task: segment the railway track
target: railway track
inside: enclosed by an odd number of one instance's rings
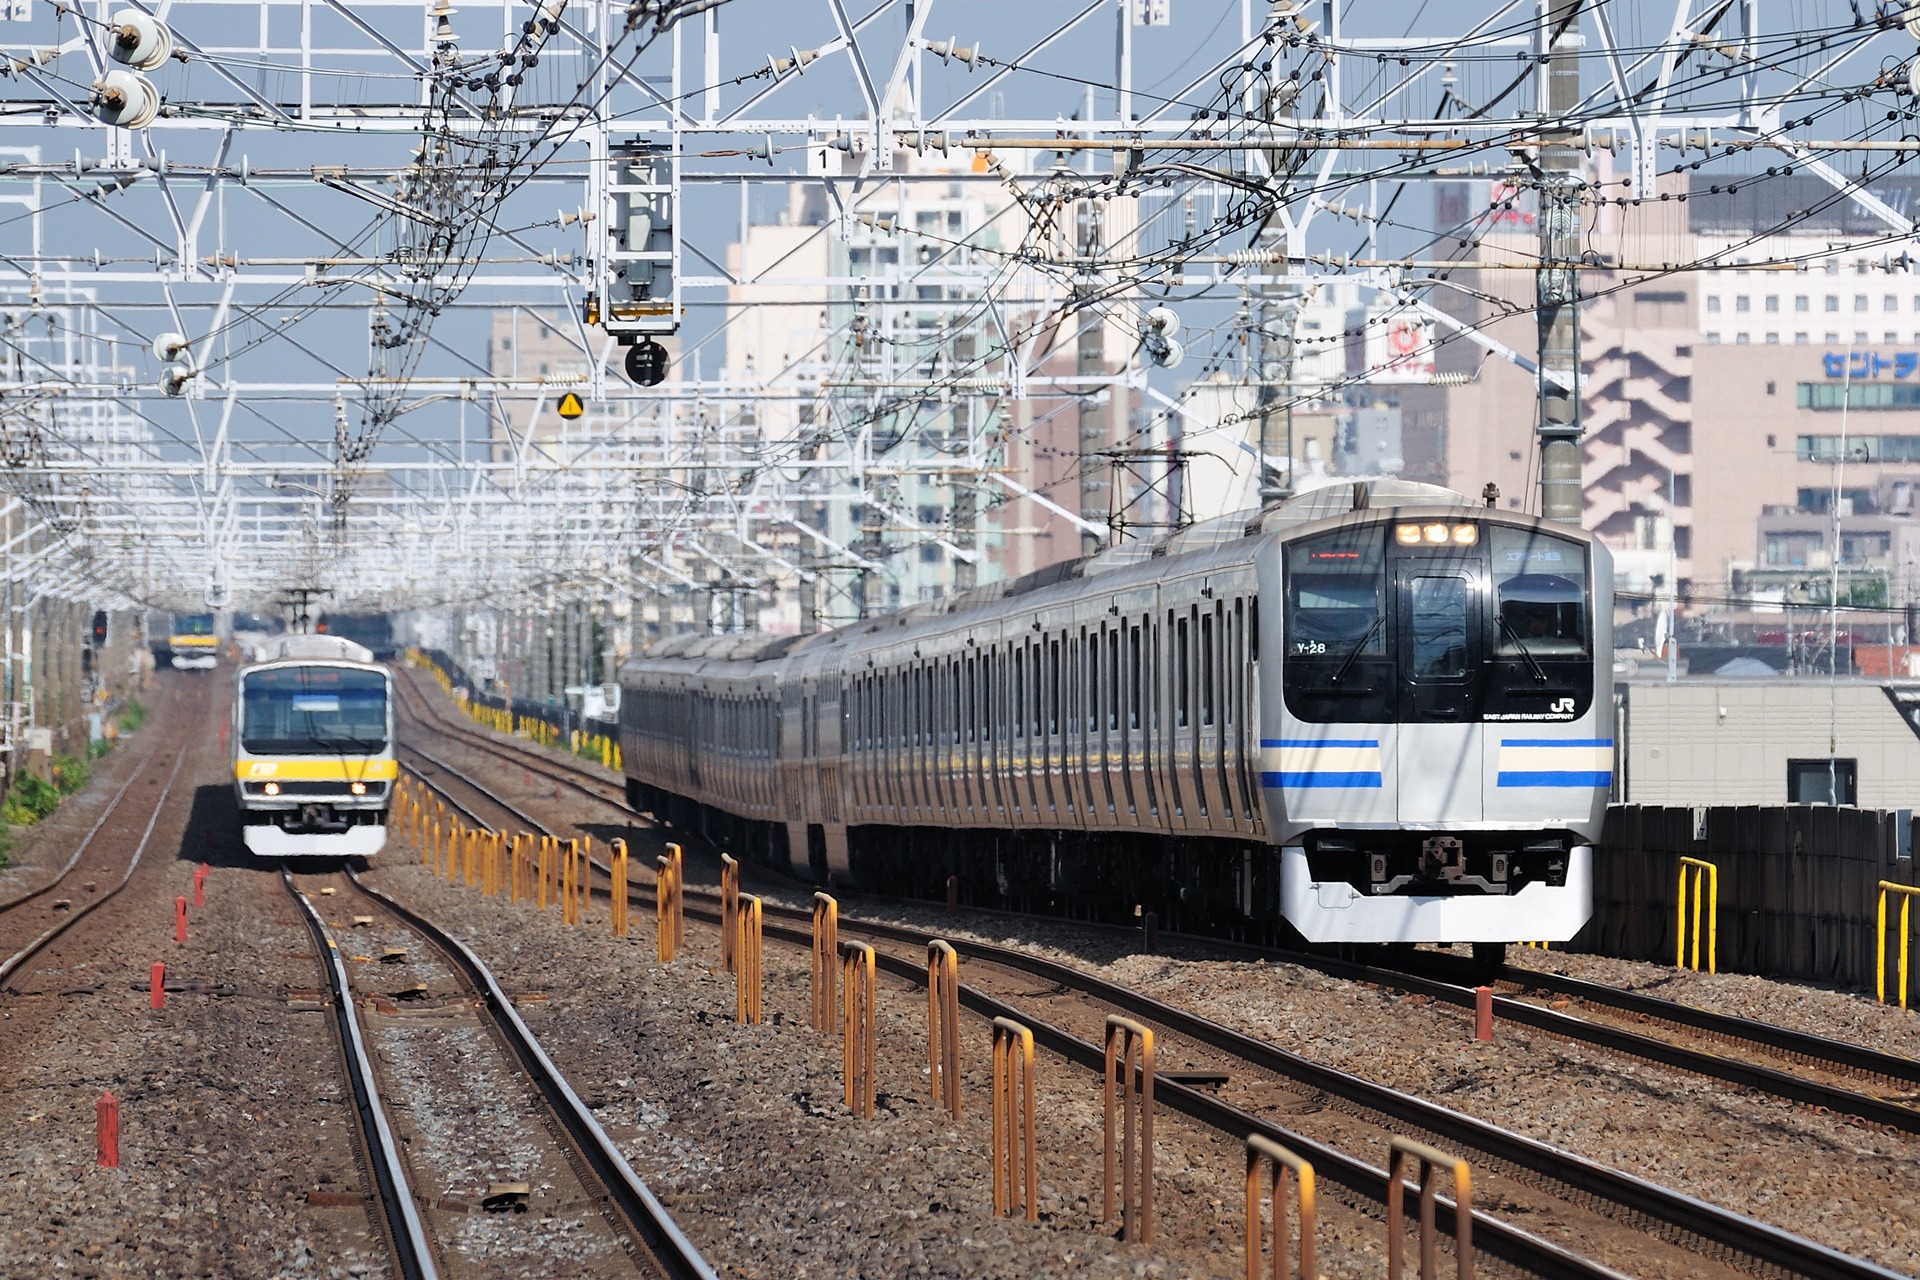
[[[1172,1034],[1160,1051],[1187,1052],[1192,1065],[1225,1063],[1231,1076],[1253,1074],[1280,1081],[1297,1095],[1335,1099],[1358,1119],[1374,1118],[1478,1154],[1523,1186],[1492,1184],[1496,1198],[1532,1216],[1543,1211],[1542,1194],[1563,1199],[1562,1215],[1620,1229],[1620,1219],[1644,1225],[1670,1245],[1701,1250],[1683,1270],[1690,1274],[1737,1273],[1718,1256],[1725,1250],[1763,1269],[1817,1277],[1884,1277],[1897,1274],[1795,1235],[1394,1089],[1312,1062],[1161,1001],[1060,964],[1007,948],[947,939],[971,966],[961,1001],[984,1017],[1012,1017],[1034,1028],[1037,1042],[1078,1065],[1104,1070],[1104,1047],[1066,1027],[1076,999],[1128,1014]],[[1357,1194],[1380,1197],[1386,1173],[1334,1145],[1318,1142],[1192,1085],[1170,1080],[1156,1087],[1160,1098],[1200,1123],[1237,1138],[1258,1132],[1304,1153],[1325,1176]],[[1611,1275],[1607,1267],[1568,1252],[1485,1211],[1475,1211],[1476,1246],[1536,1275]],[[842,935],[878,943],[879,965],[902,979],[925,986],[925,946],[936,936],[924,931],[842,917]],[[499,808],[511,824],[545,835],[556,831],[443,760],[435,761],[442,774]],[[810,916],[801,910],[766,904],[767,934],[801,947],[811,945]],[[1015,975],[1021,1005],[989,991],[976,977],[981,965]],[[1052,1019],[1034,1016],[1034,979],[1056,988],[1068,1015]],[[707,906],[689,914],[718,923],[717,898],[690,892]]]
[[[505,991],[473,952],[431,922],[348,872],[299,878],[283,870],[284,887],[299,904],[320,951],[381,1213],[399,1274],[407,1280],[522,1274],[715,1280],[715,1273],[626,1161],[541,1047]],[[324,910],[328,902],[353,908],[353,930],[347,944]],[[348,947],[380,952],[378,956],[354,956]],[[405,1104],[384,1101],[405,1092]]]
[[[1495,1017],[1577,1042],[1912,1134],[1920,1133],[1920,1061],[1776,1025],[1690,1007],[1677,1002],[1507,964],[1493,977],[1509,994],[1495,996]],[[1162,935],[1235,954],[1295,964],[1337,978],[1408,992],[1465,1008],[1474,1006],[1476,985],[1489,979],[1485,970],[1453,957],[1422,952],[1420,964],[1445,976],[1285,949],[1172,933]],[[476,749],[572,786],[575,790],[628,813],[624,800],[607,794],[608,783],[584,773],[593,785],[564,777],[564,767],[451,720],[423,697],[426,712],[412,711]],[[1673,1028],[1681,1038],[1655,1036],[1615,1022],[1575,1015],[1521,998],[1527,991],[1542,991]],[[1817,1075],[1802,1074],[1716,1051],[1729,1043],[1757,1049],[1780,1063],[1810,1066]],[[1898,1096],[1886,1097],[1851,1086],[1848,1081],[1888,1082],[1897,1087]],[[969,909],[1021,919],[1018,914],[976,907]],[[1113,927],[1075,922],[1090,930]]]
[[[53,880],[41,888],[0,906],[0,951],[8,954],[0,963],[0,988],[6,984],[50,944],[124,891],[141,864],[157,824],[189,753],[185,745],[175,745],[170,756],[158,747],[124,781]],[[100,838],[110,823],[130,816],[138,822],[137,807],[144,802],[152,807],[129,852],[125,843]],[[84,903],[55,895],[76,882],[93,886]],[[143,779],[155,784],[168,759],[172,762],[156,795],[144,795]],[[109,882],[103,892],[97,888],[102,880]]]

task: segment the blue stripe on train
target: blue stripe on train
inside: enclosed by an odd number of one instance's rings
[[[1261,748],[1302,748],[1323,747],[1346,748],[1377,748],[1381,745],[1377,739],[1301,739],[1297,738],[1269,739],[1262,738]]]
[[[1532,787],[1601,788],[1610,786],[1612,771],[1502,771],[1497,774],[1497,786],[1502,787]]]
[[[1268,771],[1261,774],[1262,786],[1272,788],[1381,788],[1383,775],[1377,771],[1359,771],[1345,772],[1323,771],[1284,772]]]
[[[1610,748],[1614,745],[1612,739],[1568,739],[1502,738],[1499,743],[1504,747],[1567,747]]]

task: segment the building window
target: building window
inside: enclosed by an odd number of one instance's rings
[[[1888,294],[1883,297],[1883,310],[1886,312],[1897,312],[1899,308],[1897,295]]]
[[[1770,295],[1764,299],[1764,309],[1768,312],[1778,312],[1780,308],[1779,304],[1780,300],[1778,296]]]
[[[1883,559],[1889,554],[1891,546],[1891,534],[1887,532],[1843,533],[1840,543],[1842,565],[1863,565],[1872,560]]]
[[[1776,332],[1767,332],[1765,335],[1765,342],[1771,344],[1778,344],[1780,340],[1780,335]]]
[[[1826,275],[1831,276],[1836,276],[1839,272],[1839,265],[1837,260],[1829,259],[1825,264],[1824,270]]]
[[[1843,383],[1837,382],[1798,383],[1796,391],[1796,406],[1803,409],[1824,410],[1839,410],[1842,406],[1843,393],[1846,408],[1858,410],[1920,410],[1920,385],[1880,381]],[[1861,435],[1857,438],[1861,442],[1907,437],[1882,437]]]
[[[1766,566],[1778,568],[1801,568],[1810,565],[1812,556],[1822,549],[1822,536],[1818,531],[1774,531],[1766,534],[1763,558]]]
[[[1796,312],[1806,312],[1810,310],[1810,298],[1806,295],[1796,295],[1794,302],[1794,308]]]
[[[1743,313],[1750,311],[1750,298],[1746,295],[1737,295],[1735,298],[1735,311]]]
[[[1737,345],[1742,345],[1749,344],[1750,340],[1750,334],[1744,331],[1737,333],[1735,341]]]
[[[1721,341],[1721,334],[1717,331],[1710,331],[1705,334],[1705,339],[1708,344],[1719,344]]]
[[[1839,336],[1837,332],[1829,331],[1824,334],[1823,341],[1828,344],[1837,344],[1839,341]]]
[[[1809,343],[1809,334],[1806,332],[1796,332],[1794,336],[1794,343],[1804,345]]]
[[[1830,758],[1826,759],[1789,759],[1787,780],[1788,804],[1802,804],[1853,805],[1857,803],[1857,761],[1853,759]]]
[[[1826,312],[1834,313],[1839,311],[1839,299],[1837,295],[1826,295],[1824,301],[1824,307]]]
[[[1857,313],[1869,310],[1867,294],[1854,295],[1853,304],[1853,310]]]
[[[1718,313],[1722,310],[1721,303],[1721,299],[1717,296],[1708,296],[1706,300],[1706,310],[1710,313]]]

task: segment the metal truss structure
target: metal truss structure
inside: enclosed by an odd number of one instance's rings
[[[1301,381],[1299,317],[1322,285],[1356,282],[1435,346],[1468,343],[1537,375],[1545,511],[1578,518],[1578,311],[1589,291],[1703,264],[1625,259],[1595,235],[1595,213],[1677,198],[1676,175],[1808,173],[1882,222],[1897,264],[1915,224],[1869,188],[1914,153],[1913,35],[1902,3],[1568,0],[1350,6],[1330,0],[865,0],[434,0],[7,0],[0,23],[0,483],[33,537],[34,556],[0,555],[8,579],[102,603],[261,608],[287,587],[320,588],[337,609],[460,611],[621,602],[738,595],[794,599],[804,626],[888,606],[905,562],[941,561],[948,590],[980,581],[986,542],[1040,519],[1102,546],[1116,512],[1135,528],[1178,519],[1177,487],[1142,471],[1181,441],[1259,423],[1248,444],[1269,498],[1291,482],[1285,411],[1339,390]],[[488,319],[513,308],[550,317],[575,358],[543,374],[500,368]],[[1540,232],[1516,244],[1494,198],[1439,226],[1422,187],[1441,180],[1534,201]],[[764,262],[744,252],[769,200],[811,210]],[[1466,292],[1497,317],[1537,316],[1538,349],[1520,350],[1452,303]],[[654,387],[622,376],[622,354],[664,337],[672,366]],[[1247,392],[1232,415],[1200,409],[1191,392],[1212,374]],[[778,352],[741,336],[776,310],[792,318]]]

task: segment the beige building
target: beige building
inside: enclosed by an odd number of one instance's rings
[[[1920,687],[1847,680],[1736,679],[1666,683],[1632,682],[1619,686],[1622,705],[1616,752],[1615,800],[1651,805],[1769,805],[1833,802],[1885,809],[1920,808],[1920,730],[1911,718],[1920,712]],[[1838,740],[1829,762],[1829,733]]]

